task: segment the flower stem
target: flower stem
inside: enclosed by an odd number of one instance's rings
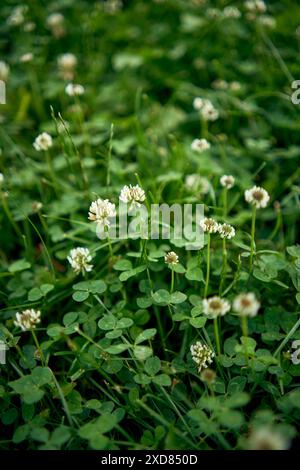
[[[45,365],[45,358],[42,350],[39,344],[37,337],[33,328],[31,330],[32,336],[34,340],[35,344],[40,355],[41,361],[44,368]]]
[[[242,316],[241,319],[241,325],[243,337],[246,338],[245,353],[245,357],[248,365],[249,362],[248,347],[248,340],[247,342],[248,336],[248,321],[247,316]]]
[[[173,293],[174,289],[174,270],[172,266],[171,268],[171,291],[170,289],[171,294]]]
[[[224,188],[223,197],[223,213],[224,219],[226,218],[228,210],[228,191],[226,187]]]
[[[207,252],[207,265],[206,276],[206,280],[204,294],[204,298],[208,297],[207,296],[209,286],[210,272],[210,247],[211,237],[210,233],[208,233]]]
[[[253,206],[252,213],[251,233],[251,245],[250,258],[249,267],[251,273],[252,271],[253,265],[253,261],[255,242],[255,230],[256,212],[256,208],[257,207]]]
[[[221,296],[226,275],[227,261],[227,255],[226,242],[226,238],[223,238],[222,243],[222,269],[220,285],[219,290],[219,295]]]
[[[221,354],[220,336],[219,335],[218,318],[214,318],[214,332],[218,356],[222,355]]]

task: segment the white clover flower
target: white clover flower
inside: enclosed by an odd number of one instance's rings
[[[285,450],[289,449],[290,445],[290,441],[282,434],[275,430],[269,426],[261,426],[261,427],[252,431],[250,435],[247,439],[245,443],[245,448],[249,450]]]
[[[193,361],[197,364],[199,373],[204,369],[208,367],[213,361],[213,356],[214,358],[215,354],[211,348],[205,344],[200,342],[201,341],[197,341],[195,344],[191,345],[190,350]]]
[[[224,8],[223,12],[223,16],[227,18],[239,18],[241,17],[241,13],[239,9],[237,7],[233,6],[228,6]]]
[[[62,24],[64,21],[64,17],[61,13],[57,12],[54,12],[48,16],[46,21],[48,26],[52,28]]]
[[[206,139],[202,138],[203,139],[194,139],[191,145],[191,149],[198,152],[199,153],[201,153],[205,151],[210,148],[210,144]]]
[[[260,307],[260,303],[256,298],[255,294],[251,292],[247,293],[242,293],[235,297],[233,304],[233,309],[238,315],[243,316],[247,316],[252,317],[256,316]]]
[[[219,224],[218,231],[222,239],[226,238],[227,239],[232,239],[235,235],[235,231],[234,227],[229,224],[225,223],[221,224]]]
[[[92,202],[89,210],[88,219],[92,221],[96,221],[100,227],[110,227],[110,218],[116,217],[116,208],[114,203],[112,203],[107,199],[104,200],[100,198],[96,199],[98,200]]]
[[[123,203],[127,203],[131,204],[132,207],[137,206],[135,207],[139,207],[141,202],[145,201],[146,197],[145,195],[145,191],[138,185],[133,186],[129,185],[130,186],[125,185],[122,189],[120,193],[119,198]]]
[[[241,85],[240,82],[236,81],[232,81],[231,83],[230,81],[229,88],[233,91],[239,91],[241,89]]]
[[[31,32],[36,28],[36,24],[34,22],[30,21],[25,24],[23,28],[25,32]]]
[[[1,187],[4,181],[4,177],[3,173],[0,172],[0,187]]]
[[[85,90],[83,86],[79,84],[73,84],[71,83],[67,85],[65,89],[66,94],[70,96],[79,96],[84,94]]]
[[[212,83],[212,87],[219,90],[225,90],[227,89],[229,85],[228,82],[222,79],[217,79]]]
[[[37,311],[33,309],[28,309],[23,311],[21,312],[23,313],[16,313],[16,319],[14,322],[15,326],[19,327],[24,331],[32,329],[34,329],[38,323],[40,323],[41,312],[38,309]]]
[[[222,175],[220,179],[220,184],[224,187],[228,189],[230,189],[234,186],[235,182],[235,178],[231,175]]]
[[[34,148],[38,151],[45,151],[52,147],[53,143],[52,138],[48,133],[44,132],[43,133],[37,136],[33,144]]]
[[[245,191],[245,198],[246,202],[247,202],[254,206],[258,209],[266,207],[270,199],[268,192],[264,189],[261,187],[255,186]]]
[[[202,118],[206,121],[213,121],[215,120],[219,117],[219,113],[215,108],[210,100],[197,97],[197,98],[194,99],[193,103],[194,109],[198,110],[199,111]]]
[[[269,15],[262,15],[258,18],[258,22],[262,25],[264,26],[272,29],[276,27],[276,19],[273,17]]]
[[[229,311],[231,307],[229,302],[225,299],[223,299],[218,296],[214,296],[208,299],[203,299],[203,313],[209,317],[207,318],[213,319],[217,318],[219,316],[223,316]]]
[[[20,62],[23,63],[27,63],[32,61],[34,56],[33,57],[33,53],[29,52],[24,54],[20,57]]]
[[[3,80],[5,82],[7,81],[9,74],[10,69],[7,63],[3,61],[0,61],[0,80]]]
[[[121,0],[105,0],[107,1],[103,3],[103,10],[110,14],[114,14],[121,10],[123,6],[123,4]]]
[[[60,55],[57,60],[58,67],[60,74],[64,80],[73,80],[74,76],[74,72],[77,65],[77,59],[75,55],[71,53],[66,53],[61,55]]]
[[[177,254],[175,252],[171,251],[166,254],[164,258],[166,264],[171,265],[175,265],[179,263],[179,258]]]
[[[199,223],[204,232],[207,232],[211,234],[214,233],[218,232],[219,226],[219,224],[212,218],[204,218]]]
[[[24,5],[19,5],[14,8],[11,13],[7,20],[7,24],[11,26],[17,26],[21,25],[24,21],[25,19],[24,15],[28,9],[28,7]]]
[[[249,12],[254,13],[265,13],[267,8],[265,2],[262,0],[247,0],[245,3],[245,7]]]
[[[92,257],[88,248],[78,247],[71,250],[69,255],[67,258],[71,266],[75,272],[77,274],[81,273],[84,274],[84,272],[89,272],[93,269],[93,265],[89,264],[91,262],[92,258]]]
[[[185,179],[185,184],[188,190],[195,192],[199,192],[201,194],[206,194],[208,193],[210,188],[210,184],[207,178],[201,177],[200,175],[196,174],[190,174],[192,175],[187,175]]]
[[[216,8],[207,8],[206,11],[206,16],[211,19],[216,19],[222,16],[222,11]]]
[[[200,111],[203,106],[203,99],[199,97],[196,97],[193,101],[193,105],[194,109]]]

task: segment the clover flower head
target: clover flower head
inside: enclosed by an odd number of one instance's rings
[[[34,57],[33,53],[29,52],[24,54],[20,57],[20,62],[23,63],[27,63],[32,61]]]
[[[206,121],[214,121],[219,117],[219,113],[213,105],[211,101],[207,99],[203,99],[199,97],[198,97],[194,99],[193,103],[194,109],[195,109],[200,112],[201,117]]]
[[[64,21],[64,17],[61,13],[57,12],[54,12],[48,16],[46,21],[48,26],[52,28],[55,27],[60,26]]]
[[[252,317],[256,316],[260,307],[260,303],[257,299],[254,293],[250,292],[248,293],[242,293],[235,297],[234,301],[233,302],[233,310],[240,316],[245,316]]]
[[[245,448],[249,450],[286,450],[290,447],[290,443],[288,439],[281,433],[273,429],[269,426],[265,425],[253,430],[250,434],[245,443]]]
[[[231,189],[234,186],[235,182],[235,178],[231,175],[222,175],[220,179],[220,184],[227,189]]]
[[[218,232],[219,226],[218,222],[212,218],[205,218],[200,221],[200,226],[203,230],[203,231],[211,234],[214,233]]]
[[[269,15],[262,15],[258,18],[258,22],[262,25],[268,28],[272,29],[276,27],[276,19],[273,17]]]
[[[43,133],[37,136],[33,144],[34,148],[38,151],[46,151],[53,146],[52,136],[45,132],[43,132]]]
[[[228,89],[229,84],[228,83],[228,82],[222,79],[217,79],[212,83],[212,87],[218,90],[224,90]]]
[[[203,343],[199,341],[198,340],[195,344],[191,345],[190,350],[192,357],[193,361],[197,364],[199,374],[203,369],[204,369],[208,367],[212,362],[215,355],[213,351],[210,347]]]
[[[65,91],[67,95],[72,97],[75,96],[80,96],[84,94],[85,92],[85,88],[80,84],[76,84],[70,83],[66,86]]]
[[[225,223],[221,224],[219,224],[219,226],[218,230],[220,235],[222,239],[230,239],[234,237],[235,235],[235,231],[234,227],[229,224]]]
[[[252,187],[252,188],[245,191],[245,200],[249,203],[254,206],[258,209],[266,207],[270,199],[270,197],[268,193],[264,188],[256,186]]]
[[[24,331],[32,329],[34,329],[39,322],[40,324],[41,318],[41,312],[38,310],[30,309],[26,309],[28,310],[25,310],[20,313],[16,313],[16,319],[14,322],[15,326],[19,327]]]
[[[208,179],[197,174],[191,174],[186,176],[185,181],[185,185],[187,189],[194,192],[198,192],[201,194],[206,194],[209,192],[210,186]]]
[[[9,66],[6,62],[2,61],[0,61],[0,80],[3,80],[5,82],[7,81],[9,74],[10,70]]]
[[[90,206],[88,215],[88,219],[92,221],[96,221],[100,226],[105,227],[110,227],[110,218],[116,217],[116,208],[114,203],[112,203],[107,199],[104,200],[100,198],[96,199],[98,200],[92,202]]]
[[[25,20],[25,16],[24,16],[28,9],[28,6],[24,5],[17,5],[12,11],[10,15],[7,20],[7,24],[11,26],[18,26],[22,24]]]
[[[166,254],[164,258],[165,259],[165,263],[169,265],[175,265],[179,263],[179,258],[177,254],[175,252],[171,251]]]
[[[233,6],[228,6],[224,8],[223,12],[223,16],[226,18],[239,18],[241,17],[241,13],[239,9],[237,7]]]
[[[205,151],[210,148],[210,144],[207,140],[203,138],[204,139],[194,139],[191,145],[191,149],[199,153],[201,153]]]
[[[4,176],[0,171],[0,187],[3,185],[4,181]]]
[[[267,9],[265,2],[262,0],[247,0],[245,3],[245,9],[252,13],[265,13]]]
[[[128,203],[132,205],[130,206],[135,206],[139,207],[141,202],[145,201],[146,196],[145,195],[145,191],[138,185],[134,185],[136,186],[128,185],[130,186],[125,185],[122,189],[120,193],[119,199],[124,203]]]
[[[92,261],[92,257],[88,248],[78,247],[71,250],[69,255],[68,258],[67,258],[71,266],[76,274],[87,272],[91,271],[94,265],[88,264]]]
[[[203,312],[208,318],[213,319],[217,318],[219,316],[223,316],[229,311],[231,307],[229,302],[225,299],[223,299],[218,296],[214,296],[212,297],[207,299],[203,299]]]
[[[202,371],[200,376],[201,380],[209,385],[213,384],[214,383],[216,378],[216,374],[214,370],[207,368]]]

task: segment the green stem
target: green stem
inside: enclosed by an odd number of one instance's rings
[[[251,246],[250,257],[249,268],[251,274],[253,266],[253,261],[255,242],[255,230],[256,212],[256,208],[257,207],[253,206],[252,213],[251,233]]]
[[[221,354],[221,348],[219,332],[218,322],[218,318],[214,318],[214,332],[218,356],[222,355]]]
[[[228,210],[228,191],[226,187],[224,188],[223,197],[223,213],[224,219],[226,218]]]
[[[226,275],[227,263],[227,255],[226,242],[226,238],[223,238],[222,243],[222,267],[221,280],[219,290],[219,295],[221,296],[225,279]]]
[[[290,339],[300,326],[300,317],[297,321],[286,336],[283,340],[279,346],[276,350],[273,356],[276,357],[281,351],[288,342]]]
[[[171,291],[170,289],[171,294],[173,293],[174,289],[174,270],[172,266],[171,268]]]
[[[45,151],[48,168],[48,170],[52,183],[52,184],[54,191],[58,197],[58,189],[56,183],[55,173],[54,169],[53,164],[50,153],[47,149],[46,151]]]
[[[247,316],[242,316],[241,319],[241,325],[243,337],[247,338],[246,339],[245,352],[245,357],[248,365],[249,362],[248,347],[248,340],[247,342],[248,336],[248,321]]]
[[[207,265],[206,276],[206,280],[204,294],[204,298],[208,297],[207,296],[209,286],[210,272],[210,253],[211,237],[210,233],[208,233],[207,252]]]
[[[45,358],[42,350],[39,343],[36,335],[34,329],[31,329],[31,331],[35,344],[40,355],[41,361],[44,368],[45,366]]]

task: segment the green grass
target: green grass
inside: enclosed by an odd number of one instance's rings
[[[0,78],[6,79],[6,105],[0,105],[0,170],[4,178],[0,186],[0,340],[7,344],[6,364],[0,364],[0,449],[235,449],[296,447],[299,442],[300,397],[299,384],[300,365],[292,361],[293,342],[299,339],[300,288],[299,205],[300,182],[299,163],[299,106],[291,103],[292,81],[300,78],[298,28],[300,17],[297,1],[272,2],[265,14],[277,20],[273,28],[262,24],[260,13],[254,20],[249,19],[243,2],[233,2],[242,11],[239,18],[212,17],[209,9],[217,7],[221,13],[230,1],[126,1],[120,11],[110,12],[111,2],[76,0],[53,2],[27,1],[28,8],[16,14],[16,1],[4,0],[0,13],[0,59],[10,65],[7,78],[0,63]],[[89,207],[97,198],[108,199],[116,205],[123,185],[141,186],[146,194],[145,204],[204,204],[206,216],[235,227],[235,237],[225,240],[217,233],[205,235],[205,246],[198,250],[187,250],[187,240],[97,239],[94,223],[88,220]],[[261,304],[257,316],[241,319],[233,309],[234,299],[243,292],[252,292]],[[92,271],[76,274],[67,259],[71,250],[79,246],[90,249]],[[189,348],[198,341],[208,346],[215,355],[207,373],[198,370]],[[230,311],[213,321],[204,313],[203,299],[220,295],[230,303]],[[41,319],[36,328],[25,332],[15,325],[16,313],[30,308],[41,311]],[[254,211],[243,193],[255,185],[263,187],[271,197],[267,207]],[[217,120],[205,122],[192,104],[196,97],[209,99],[220,114]],[[73,77],[63,77],[57,63],[58,56],[70,52],[78,58]],[[32,144],[42,131],[52,135],[53,145],[46,151],[37,151]],[[58,9],[64,16],[62,30],[52,31],[46,18]],[[83,84],[86,93],[73,97],[64,93],[67,83]],[[191,149],[191,142],[198,138],[206,138],[211,146],[201,154]],[[235,176],[235,185],[226,191],[219,182],[223,174]],[[177,253],[180,263],[168,267],[163,258],[170,250]],[[23,54],[32,53],[33,59],[24,63]],[[188,184],[188,175],[195,175],[193,184]]]

